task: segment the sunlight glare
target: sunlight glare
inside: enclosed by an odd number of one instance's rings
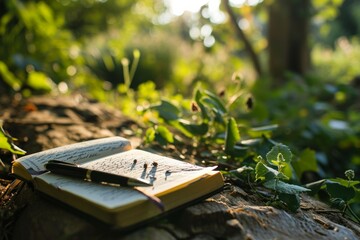
[[[195,13],[200,11],[201,7],[208,3],[210,0],[165,0],[165,4],[169,7],[170,12],[174,15],[179,16],[183,14],[188,11],[188,12]]]
[[[238,7],[242,6],[246,4],[250,6],[254,6],[264,1],[262,0],[230,0],[231,5],[237,7]]]

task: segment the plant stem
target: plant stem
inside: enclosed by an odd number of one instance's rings
[[[133,54],[134,59],[133,60],[132,64],[131,65],[129,77],[130,77],[130,82],[132,82],[139,62],[140,57],[140,53],[139,50],[135,50]]]
[[[129,90],[131,82],[129,70],[129,60],[127,59],[123,59],[122,62],[123,69],[124,83],[127,89],[128,90]]]
[[[349,204],[346,204],[347,208],[351,214],[356,220],[359,224],[360,223],[360,219],[352,209]]]
[[[274,198],[277,199],[278,197],[278,192],[277,188],[279,179],[277,178],[275,178],[275,194]]]

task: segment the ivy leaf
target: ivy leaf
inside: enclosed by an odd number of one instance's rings
[[[255,178],[258,180],[265,180],[265,181],[274,179],[275,177],[283,179],[287,179],[287,176],[286,176],[280,172],[272,168],[267,166],[262,162],[258,162],[255,168]]]
[[[215,120],[218,122],[222,123],[224,122],[223,115],[224,115],[226,111],[224,108],[224,107],[221,102],[213,98],[209,97],[203,97],[201,100],[202,102],[208,106],[215,115]]]
[[[267,161],[278,166],[279,165],[283,162],[288,164],[291,162],[292,154],[290,150],[286,145],[280,144],[276,144],[276,145],[272,147],[272,148],[266,155]]]
[[[179,117],[180,111],[175,105],[168,101],[164,100],[162,100],[160,104],[152,106],[150,108],[155,110],[158,111],[160,117],[167,121],[177,120]]]
[[[154,141],[155,139],[156,132],[154,128],[149,128],[146,130],[145,137],[145,141],[146,143],[150,143]]]
[[[226,113],[227,111],[225,107],[221,101],[218,96],[211,92],[205,90],[204,93],[206,97],[204,100],[213,106],[213,107],[216,111],[217,112],[222,115]]]
[[[160,135],[165,139],[166,139],[167,142],[172,143],[174,142],[173,134],[168,130],[169,129],[163,126],[158,126],[157,130]]]
[[[348,201],[355,197],[355,191],[353,187],[348,187],[344,186],[339,183],[328,180],[326,182],[326,187],[327,191],[333,199],[334,198],[339,198],[345,200],[343,201]]]
[[[225,140],[225,152],[229,154],[232,152],[233,152],[235,144],[240,140],[240,136],[236,121],[235,120],[234,118],[230,118],[227,123],[226,129]]]
[[[256,180],[269,180],[274,178],[276,174],[274,172],[272,172],[277,170],[272,169],[274,171],[268,171],[270,170],[261,162],[258,162],[255,168],[255,176]]]
[[[179,129],[182,133],[189,137],[196,136],[200,136],[205,135],[208,131],[209,127],[207,123],[196,124],[192,124],[185,120],[181,119],[178,121],[170,123],[175,127]]]
[[[13,143],[13,140],[17,140],[8,134],[7,134],[3,128],[3,122],[4,121],[0,120],[0,149],[5,149],[13,153],[14,154],[18,154],[22,155],[26,153],[27,152],[18,147]]]
[[[349,204],[354,203],[359,203],[360,201],[360,189],[355,188],[355,196],[348,202]]]
[[[345,208],[346,204],[346,203],[343,199],[339,198],[332,198],[330,199],[331,205],[332,207],[342,210]]]
[[[326,181],[327,180],[324,179],[314,182],[309,183],[305,185],[305,187],[311,190],[311,194],[314,195],[318,193],[319,191],[324,185]]]
[[[352,180],[348,181],[350,180],[339,178],[331,178],[333,179],[328,179],[328,181],[336,182],[346,187],[354,187],[359,184],[360,184],[360,181],[356,180],[357,181]]]
[[[208,120],[210,119],[209,114],[207,110],[207,109],[202,101],[201,101],[203,97],[203,93],[198,89],[197,88],[195,95],[195,101],[200,108],[201,110],[202,117],[204,120]]]
[[[197,88],[195,95],[195,100],[196,104],[200,107],[203,119],[206,120],[210,120],[211,113],[212,111],[215,115],[215,121],[222,123],[223,123],[223,116],[226,112],[226,109],[221,101],[218,96],[208,91],[201,91]]]
[[[292,176],[294,170],[293,169],[291,165],[292,164],[285,163],[282,168],[282,171],[281,171],[285,176],[286,174],[287,179],[290,179]]]
[[[281,193],[292,194],[297,194],[303,192],[310,191],[310,189],[305,188],[301,186],[290,184],[286,183],[282,181],[276,181],[276,179],[273,179],[268,181],[263,184],[265,187],[276,191]]]
[[[299,209],[300,205],[300,198],[298,194],[294,194],[280,193],[278,197],[279,197],[280,200],[286,204],[288,209],[293,212],[295,212]]]
[[[157,142],[164,146],[168,144],[169,143],[174,143],[174,138],[172,133],[164,126],[157,126],[156,130],[155,139]]]

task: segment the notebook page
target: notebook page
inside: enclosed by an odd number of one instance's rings
[[[141,193],[130,188],[124,188],[116,187],[109,185],[105,185],[67,177],[50,173],[46,173],[36,177],[36,179],[40,179],[51,185],[59,190],[64,191],[88,200],[89,201],[102,206],[109,209],[119,208],[121,207],[137,201],[144,201],[148,198]]]
[[[40,173],[45,171],[44,165],[50,160],[57,160],[79,164],[82,163],[117,152],[125,151],[131,148],[130,143],[127,139],[119,137],[111,137],[107,138],[99,139],[89,141],[72,144],[52,149],[47,150],[37,153],[22,157],[17,160],[20,163],[32,174]]]
[[[167,157],[136,149],[133,149],[128,151],[101,158],[97,160],[83,164],[82,167],[126,176],[134,178],[139,178],[147,180],[151,182],[154,185],[150,187],[141,187],[140,189],[151,194],[157,194],[164,191],[190,181],[192,179],[197,179],[201,176],[206,175],[206,173],[214,169],[214,167],[210,168],[205,168]]]
[[[144,187],[139,187],[140,191],[155,195],[176,187],[180,185],[188,183],[195,179],[199,179],[214,168],[205,168],[144,151],[132,149],[124,152],[101,158],[97,160],[82,164],[81,167],[109,172],[116,174],[126,175],[130,177],[142,178],[152,182],[154,186]],[[56,188],[76,195],[110,209],[124,207],[128,204],[138,201],[142,201],[147,199],[144,195],[133,189],[129,188],[89,182],[84,180],[80,180],[49,173],[36,176]],[[157,167],[151,164],[155,161],[157,162]],[[144,163],[148,165],[144,169]],[[136,163],[134,165],[134,159],[136,159]]]

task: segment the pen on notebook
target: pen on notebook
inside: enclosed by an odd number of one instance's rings
[[[72,177],[80,179],[87,180],[100,183],[104,182],[108,183],[119,184],[122,186],[152,186],[151,182],[138,178],[133,178],[116,174],[113,174],[96,170],[93,170],[81,167],[75,164],[65,162],[56,160],[51,160],[45,164],[45,168],[53,173]]]

